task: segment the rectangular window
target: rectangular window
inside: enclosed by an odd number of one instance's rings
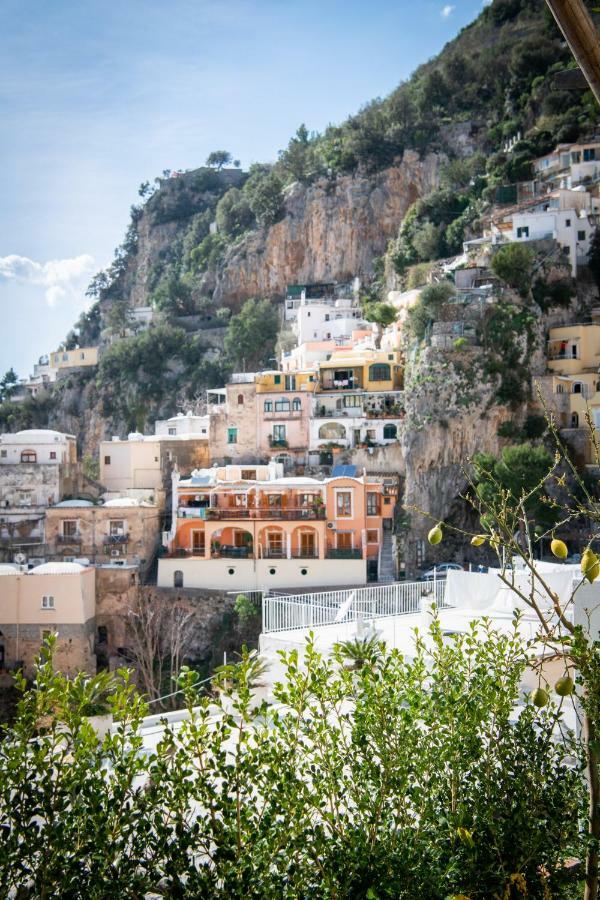
[[[330,316],[329,314],[325,314],[325,321],[329,321],[330,320]]]
[[[375,516],[379,515],[380,510],[379,501],[379,494],[376,492],[367,492],[367,516]]]
[[[4,449],[0,451],[0,455],[2,458],[6,458],[7,456],[7,451]]]
[[[577,240],[580,241],[585,241],[586,237],[586,235],[585,231],[581,230],[580,229],[577,233]]]
[[[278,374],[274,376],[274,384],[276,385],[280,385],[281,383],[281,375]]]
[[[106,465],[110,465],[111,463],[111,457],[109,456],[105,456],[104,459],[104,464]]]
[[[416,563],[417,567],[421,567],[423,564],[425,556],[425,544],[424,540],[417,540],[415,543],[415,551]]]
[[[296,391],[296,375],[285,375],[285,391]]]
[[[595,148],[588,148],[583,150],[583,161],[594,161],[596,158],[596,152]]]
[[[264,411],[267,412],[272,412],[273,410],[273,402],[269,400],[264,402]]]
[[[112,536],[121,536],[125,534],[125,524],[124,520],[110,520],[109,525],[109,534]]]
[[[85,354],[86,353],[82,352],[80,354],[80,359],[85,359]]]
[[[55,609],[55,601],[54,596],[48,595],[44,595],[42,598],[42,603],[41,605],[42,609],[52,610]]]
[[[369,529],[367,532],[367,542],[371,544],[379,544],[379,534],[378,530],[374,529],[374,530]]]
[[[572,219],[568,218],[566,219],[565,220],[565,227],[570,227],[571,225],[571,220]]]
[[[56,460],[56,452],[54,451],[50,451],[49,456],[50,459],[52,460]]]
[[[338,518],[345,517],[352,517],[352,491],[336,491],[336,514]]]
[[[336,545],[338,550],[349,550],[353,549],[353,536],[351,532],[347,532],[341,533],[338,532],[336,536]]]
[[[77,520],[65,520],[62,524],[62,532],[63,536],[68,537],[74,537],[77,533]]]
[[[268,504],[269,508],[282,508],[282,494],[267,494]]]
[[[517,239],[530,237],[529,236],[529,227],[527,226],[523,226],[521,227],[517,227]]]
[[[286,425],[273,425],[273,437],[275,441],[285,441],[286,437]]]
[[[284,399],[275,401],[275,412],[289,412],[290,408],[290,401],[287,399]]]
[[[284,553],[283,532],[278,531],[276,532],[267,532],[267,546],[268,556],[275,557],[283,557]]]
[[[177,430],[174,426],[173,428],[169,427],[168,430],[168,434],[171,435],[175,435],[177,434]]]
[[[227,444],[237,444],[237,437],[238,429],[234,427],[230,427],[227,431]]]

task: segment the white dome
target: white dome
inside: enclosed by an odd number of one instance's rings
[[[19,572],[19,568],[17,565],[5,564],[0,564],[0,576],[17,574]]]
[[[29,441],[41,441],[54,440],[57,438],[61,439],[66,436],[62,433],[54,430],[34,429],[24,430],[18,432],[13,436]]]
[[[31,574],[36,575],[50,574],[54,575],[63,574],[77,574],[82,572],[86,569],[81,564],[70,562],[52,562],[38,565],[32,569]]]
[[[114,507],[137,507],[140,505],[140,501],[133,498],[124,497],[120,498],[111,499],[105,502],[103,506],[109,508]]]
[[[91,501],[82,499],[72,499],[70,500],[65,500],[58,502],[60,503],[55,504],[55,508],[72,508],[93,507],[94,505]]]

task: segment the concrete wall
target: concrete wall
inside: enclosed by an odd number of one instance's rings
[[[108,491],[119,491],[134,488],[149,488],[153,489],[161,487],[163,479],[161,464],[160,440],[124,440],[122,441],[104,441],[100,443],[99,455],[100,459],[100,481]]]
[[[362,560],[313,560],[290,560],[286,559],[266,560],[218,559],[204,560],[159,558],[158,587],[174,587],[174,572],[183,571],[183,587],[231,591],[281,589],[302,589],[366,584],[366,562]]]

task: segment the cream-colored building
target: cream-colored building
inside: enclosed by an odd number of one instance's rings
[[[110,492],[123,492],[133,489],[157,489],[162,487],[163,479],[161,463],[160,438],[156,436],[147,436],[137,433],[130,433],[126,441],[114,436],[111,441],[102,441],[99,448],[100,482]]]
[[[81,670],[92,674],[96,672],[96,658],[94,653],[95,629],[95,569],[72,563],[45,563],[28,572],[11,565],[0,565],[0,668],[22,667],[26,675],[30,675],[44,639],[50,633],[56,633],[57,639],[54,657],[55,668],[70,676]]]
[[[151,562],[159,542],[162,520],[162,514],[156,504],[131,498],[123,497],[109,500],[102,505],[96,505],[84,500],[66,500],[48,509],[46,513],[46,543],[48,555],[55,559],[87,559],[96,564],[113,563],[139,565],[143,567]]]
[[[50,368],[61,370],[72,368],[95,366],[98,364],[98,347],[93,347],[79,348],[80,347],[70,350],[55,351],[50,354]]]

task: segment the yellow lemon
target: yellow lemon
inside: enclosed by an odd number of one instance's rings
[[[566,544],[561,540],[556,538],[552,540],[550,548],[553,555],[560,559],[565,559],[568,555],[568,549]]]
[[[556,692],[559,696],[564,697],[568,696],[572,694],[574,690],[574,683],[570,676],[566,675],[557,680],[554,686]]]
[[[536,707],[540,708],[544,706],[548,703],[549,699],[549,695],[547,691],[540,687],[533,691],[531,698],[533,703]]]
[[[597,579],[600,574],[600,561],[597,555],[589,548],[584,551],[581,561],[581,569],[582,573],[587,580],[592,583]]]
[[[441,524],[438,524],[428,532],[428,540],[431,545],[437,545],[442,541],[443,535]]]
[[[479,547],[485,543],[487,536],[485,535],[476,535],[472,537],[470,542],[473,547]]]

